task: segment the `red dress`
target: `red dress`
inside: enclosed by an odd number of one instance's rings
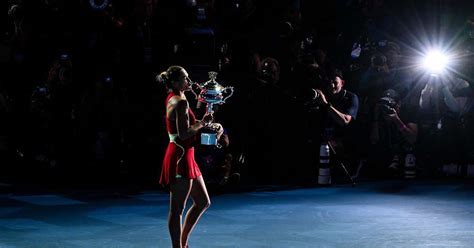
[[[196,135],[183,141],[177,137],[177,129],[176,122],[171,120],[166,116],[166,124],[168,133],[170,136],[170,142],[168,145],[164,158],[160,180],[160,184],[165,185],[175,184],[176,178],[183,178],[194,179],[202,175],[194,157],[194,144],[196,139]],[[194,114],[190,108],[188,108],[189,124],[190,125],[196,124],[196,119]],[[166,105],[171,98],[177,94],[171,93],[166,97]]]

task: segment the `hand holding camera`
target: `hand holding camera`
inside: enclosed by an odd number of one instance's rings
[[[300,99],[304,106],[307,107],[309,112],[316,112],[320,110],[324,107],[329,106],[329,102],[327,101],[326,97],[322,91],[318,89],[311,88],[310,90],[303,91],[305,92],[296,98]]]
[[[384,96],[379,99],[378,102],[375,107],[375,111],[376,115],[383,118],[387,121],[392,121],[399,117],[398,116],[396,109],[398,103],[396,99],[391,95],[395,93],[391,91],[386,91],[388,92],[385,92]]]
[[[395,109],[394,108],[390,108],[385,111],[384,116],[385,120],[389,121],[393,121],[397,119],[398,117],[398,115]]]
[[[328,105],[328,102],[324,94],[321,90],[317,89],[314,90],[317,92],[317,95],[315,99],[316,103],[320,106],[324,106]]]

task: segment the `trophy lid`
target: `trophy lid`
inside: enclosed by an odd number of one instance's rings
[[[222,92],[224,89],[224,87],[217,82],[216,79],[218,73],[213,71],[208,72],[208,73],[210,80],[204,83],[203,88],[207,90],[210,90],[218,92]]]

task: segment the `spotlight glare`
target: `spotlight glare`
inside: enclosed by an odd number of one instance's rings
[[[445,54],[439,51],[432,51],[428,53],[427,53],[424,58],[422,62],[423,67],[427,70],[432,74],[439,74],[445,71],[447,67],[449,64],[449,57]]]

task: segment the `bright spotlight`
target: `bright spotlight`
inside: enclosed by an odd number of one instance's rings
[[[422,64],[424,68],[432,74],[436,75],[444,72],[448,66],[450,61],[449,62],[449,57],[445,54],[439,51],[432,51],[427,53],[423,59]]]

